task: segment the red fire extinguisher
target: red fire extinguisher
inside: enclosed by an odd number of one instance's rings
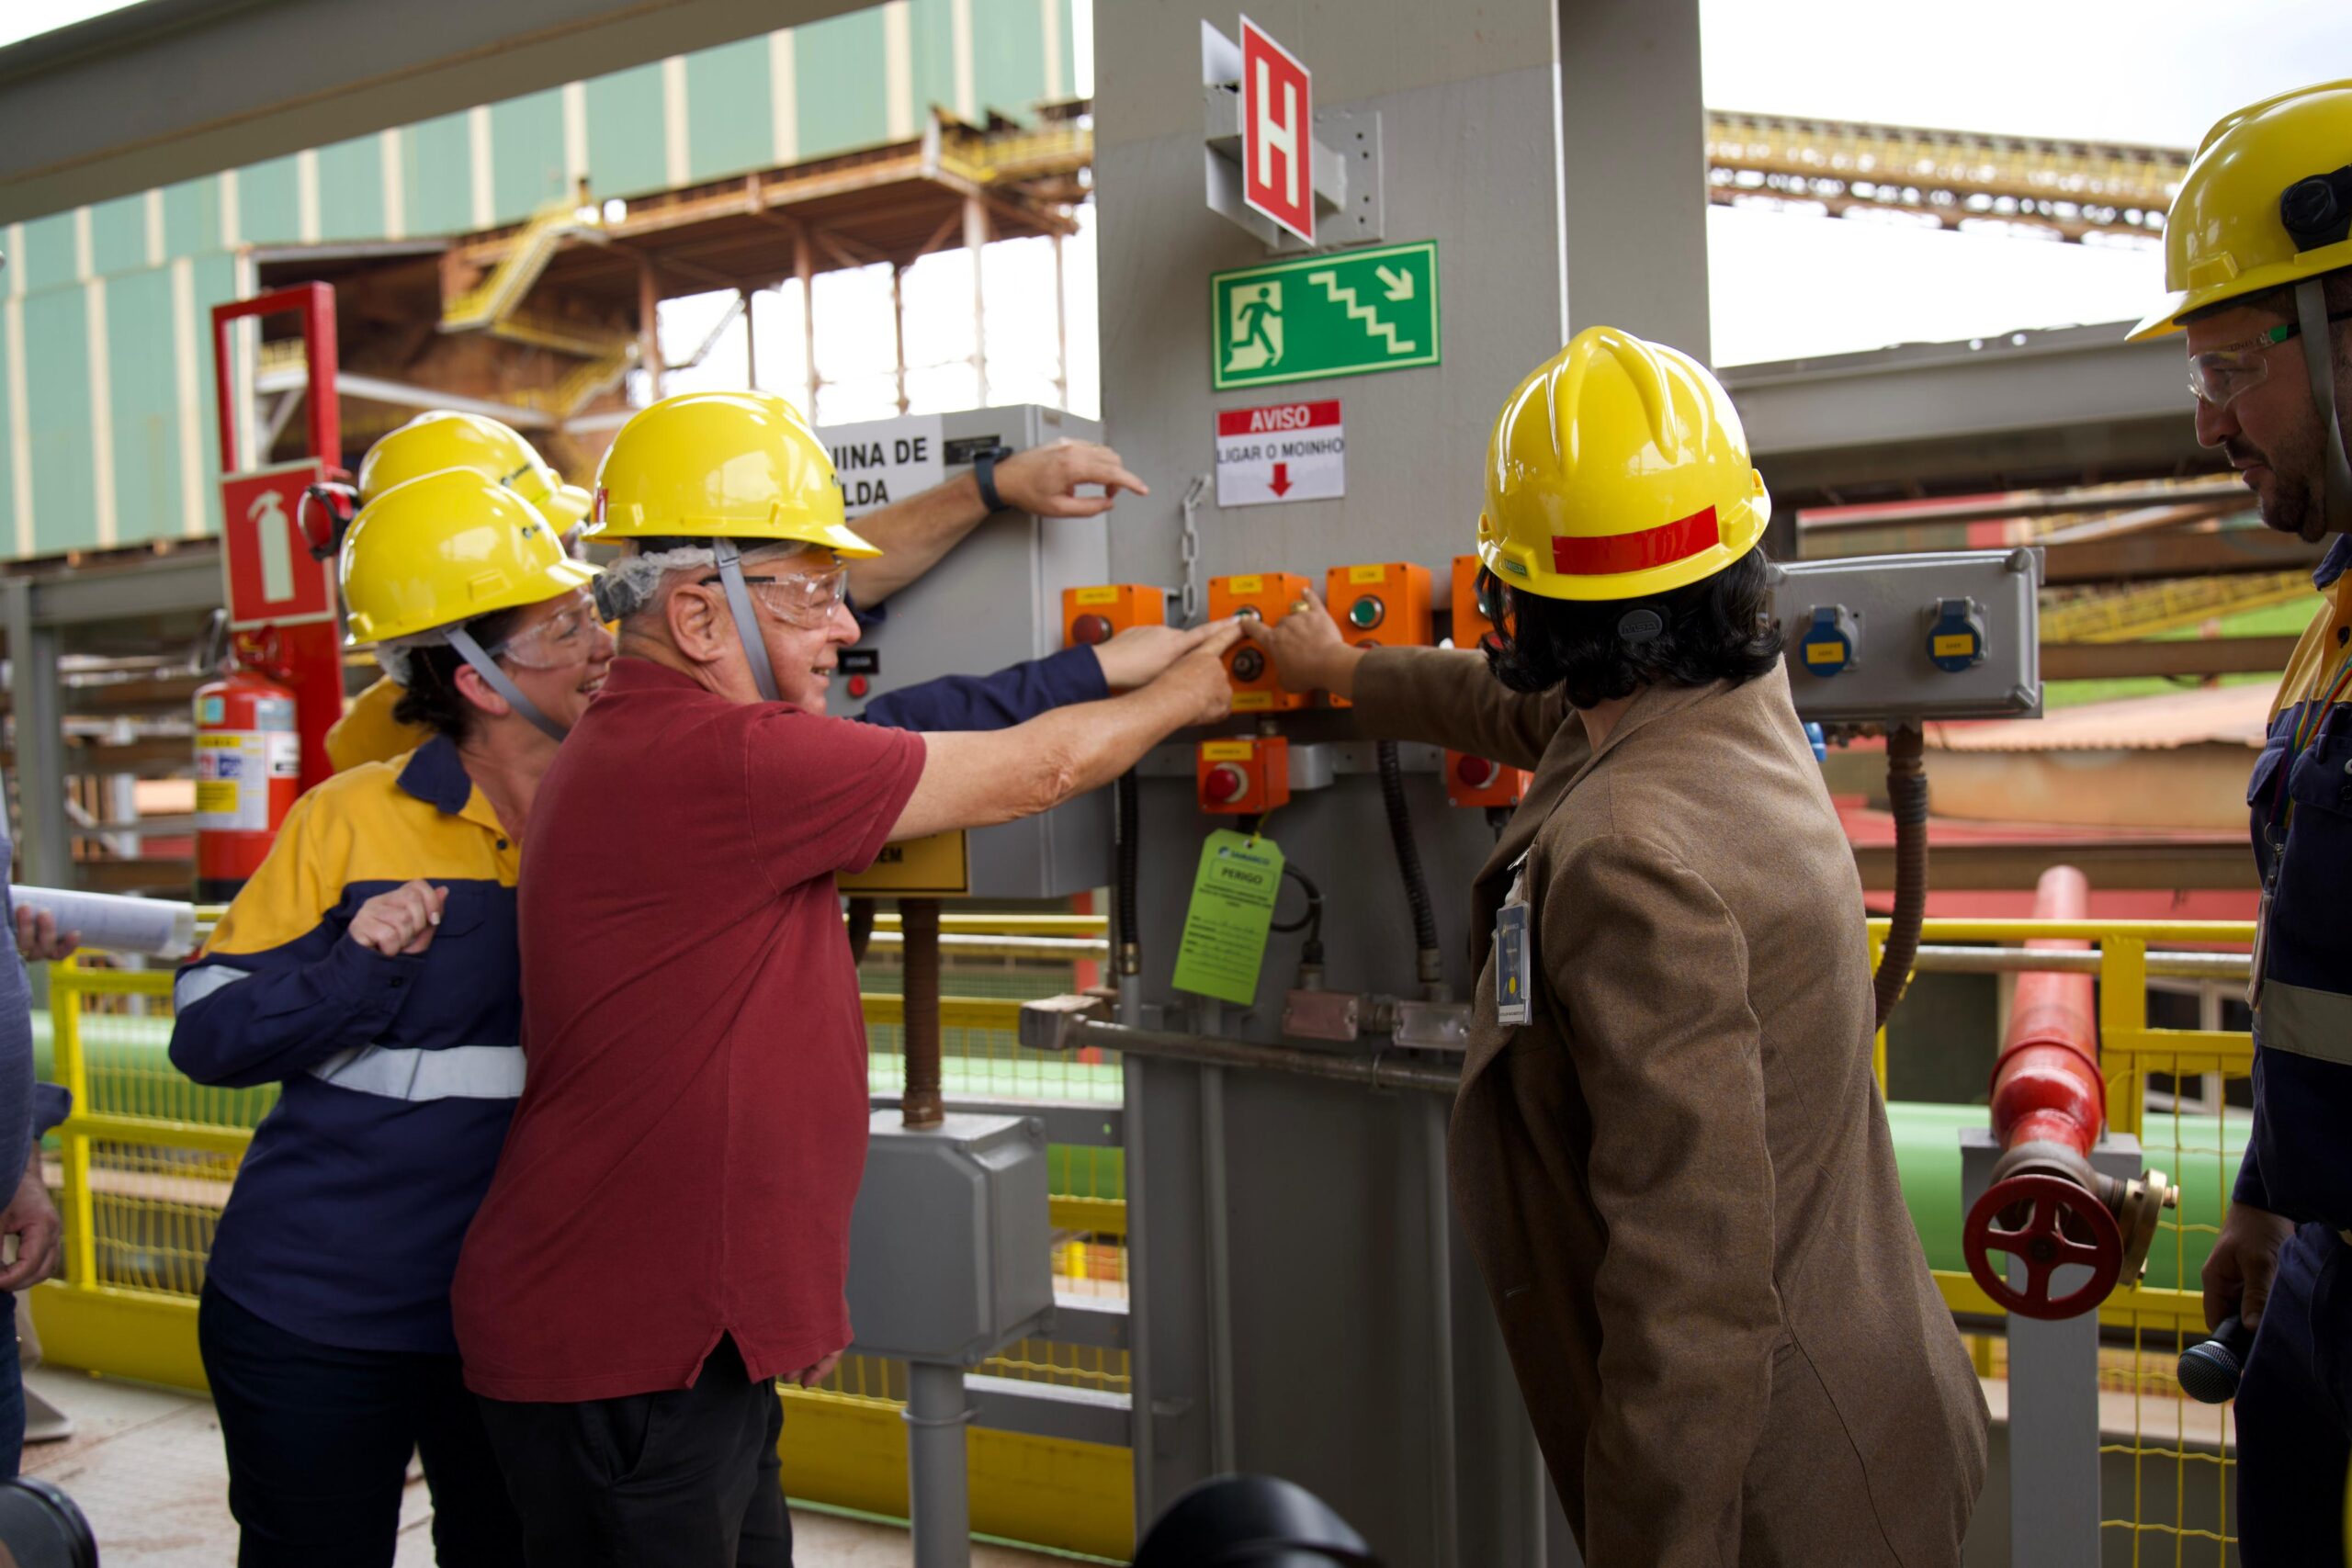
[[[227,903],[259,868],[300,790],[300,755],[295,693],[288,686],[242,663],[232,650],[223,678],[200,687],[194,697],[197,759],[197,902]]]

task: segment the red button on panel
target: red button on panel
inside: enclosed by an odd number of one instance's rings
[[[1073,642],[1080,645],[1096,645],[1107,641],[1113,634],[1112,623],[1101,615],[1088,614],[1077,616],[1071,624],[1071,635]]]
[[[1211,769],[1203,781],[1203,792],[1211,803],[1225,804],[1238,798],[1247,787],[1247,776],[1240,768],[1231,763],[1220,763]]]
[[[1500,771],[1498,764],[1487,759],[1470,755],[1463,755],[1456,761],[1455,771],[1457,778],[1464,787],[1474,790],[1485,788],[1497,778]]]
[[[869,682],[864,675],[852,675],[848,680],[847,685],[849,694],[853,698],[864,698],[869,689]]]

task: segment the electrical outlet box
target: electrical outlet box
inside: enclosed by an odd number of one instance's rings
[[[1305,577],[1288,572],[1214,577],[1208,581],[1208,617],[1214,621],[1236,615],[1275,621],[1289,614],[1290,606],[1306,595],[1309,584]],[[1283,691],[1263,649],[1246,639],[1227,651],[1225,660],[1233,690],[1233,712],[1290,712],[1307,706],[1307,695]]]
[[[2036,548],[1836,558],[1776,564],[1771,569],[1774,611],[1788,642],[1787,667],[1796,709],[1803,719],[1827,724],[1896,724],[1931,720],[2038,716],[2041,710],[2038,614],[2043,557]]]

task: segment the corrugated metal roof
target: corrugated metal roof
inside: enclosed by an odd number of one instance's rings
[[[2055,710],[2042,719],[1928,725],[1927,744],[1932,749],[1972,752],[2075,750],[2165,750],[2200,744],[2236,745],[2257,750],[2265,739],[2272,690],[2267,682],[2250,682],[2092,704]]]

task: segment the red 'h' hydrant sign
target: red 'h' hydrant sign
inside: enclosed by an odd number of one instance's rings
[[[1243,73],[1242,91],[1243,196],[1248,206],[1311,245],[1316,238],[1310,75],[1304,64],[1246,17],[1240,18]]]

